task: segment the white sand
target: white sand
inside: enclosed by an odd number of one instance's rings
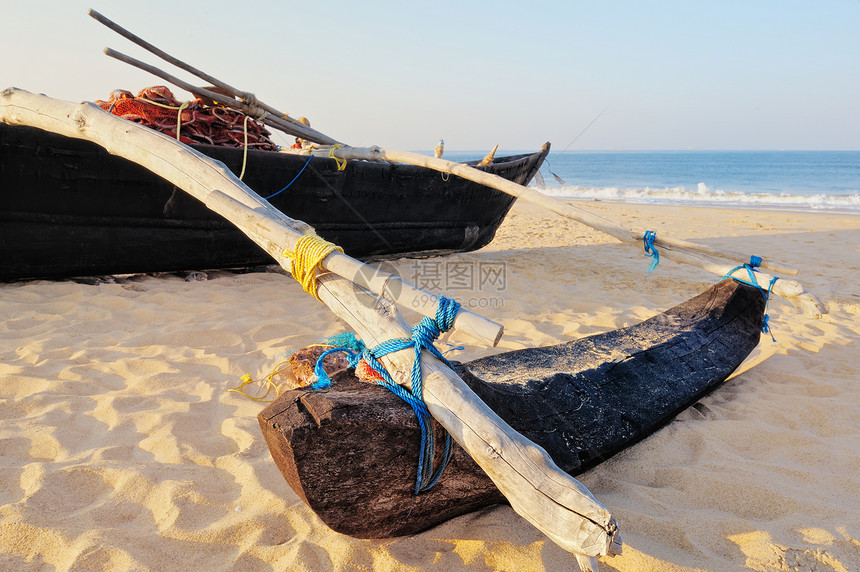
[[[0,285],[0,570],[576,570],[575,560],[503,505],[464,516],[413,537],[381,541],[357,540],[329,531],[288,487],[270,457],[255,419],[262,405],[227,391],[247,372],[261,380],[285,353],[345,329],[324,306],[310,299],[291,278],[278,274],[211,273],[208,281],[187,282],[174,275],[101,285],[41,281]],[[588,209],[631,226],[769,256],[802,269],[799,278],[825,301],[831,313],[818,320],[805,317],[782,299],[772,299],[769,310],[776,342],[764,339],[736,377],[663,430],[580,477],[617,517],[625,543],[624,555],[601,559],[601,570],[860,570],[860,313],[860,217],[847,215],[588,203]],[[635,323],[695,295],[719,277],[664,261],[652,275],[641,252],[528,206],[517,206],[491,245],[480,252],[424,261],[401,260],[394,264],[406,278],[426,282],[466,268],[505,268],[504,284],[453,283],[447,292],[505,325],[506,335],[498,349],[482,348],[454,333],[446,341],[466,347],[453,356],[462,361],[505,349],[556,343]]]

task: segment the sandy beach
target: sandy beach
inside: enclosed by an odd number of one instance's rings
[[[255,417],[264,405],[229,391],[247,373],[260,381],[292,351],[345,330],[345,326],[287,275],[277,272],[235,273],[219,271],[191,281],[178,274],[130,277],[94,283],[38,281],[0,284],[0,570],[399,570],[578,570],[574,559],[506,506],[496,506],[452,520],[415,536],[381,541],[356,540],[330,531],[289,488],[269,455]],[[771,257],[801,269],[798,279],[825,302],[829,313],[817,319],[803,315],[785,300],[773,296],[768,307],[775,342],[767,335],[732,379],[664,429],[579,477],[618,519],[625,545],[623,555],[599,561],[604,571],[860,570],[860,286],[860,215],[593,202],[580,206],[632,227]],[[438,286],[473,310],[504,324],[506,333],[498,348],[486,348],[455,332],[441,341],[461,348],[448,356],[463,361],[509,349],[554,344],[636,323],[694,296],[721,277],[666,261],[651,274],[642,252],[576,223],[519,203],[488,247],[474,253],[424,260],[402,259],[385,263],[420,286]],[[482,265],[500,271],[490,283],[465,278]]]

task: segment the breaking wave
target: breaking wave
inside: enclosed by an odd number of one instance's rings
[[[704,183],[699,183],[695,189],[680,187],[650,188],[589,187],[575,186],[547,187],[537,189],[544,194],[557,198],[584,200],[600,200],[639,203],[761,207],[852,212],[860,213],[860,192],[838,195],[819,193],[802,194],[780,193],[753,193],[729,192],[718,189],[712,189]]]

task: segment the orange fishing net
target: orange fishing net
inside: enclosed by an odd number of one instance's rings
[[[131,92],[123,90],[115,90],[111,93],[108,101],[95,101],[101,108],[113,114],[147,126],[175,138],[179,118],[179,141],[188,144],[193,143],[232,147],[244,147],[247,124],[247,147],[255,149],[275,151],[278,147],[270,138],[270,132],[256,121],[252,119],[245,121],[246,115],[240,112],[221,107],[206,105],[200,98],[184,104],[175,99],[171,91],[165,86],[155,86],[141,90],[136,97]]]

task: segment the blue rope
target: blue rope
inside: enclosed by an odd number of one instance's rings
[[[761,264],[762,258],[752,255],[749,263],[736,267],[727,273],[720,281],[730,278],[742,283],[747,284],[756,288],[762,293],[765,298],[765,312],[761,332],[769,334],[774,342],[776,342],[775,338],[769,325],[769,317],[767,309],[771,292],[775,283],[779,278],[775,276],[770,281],[766,290],[759,285],[755,275],[755,268]],[[749,276],[749,281],[732,276],[736,271],[741,269],[746,269]]]
[[[361,349],[344,346],[327,350],[318,359],[314,370],[319,380],[310,387],[317,389],[330,387],[331,383],[322,366],[323,358],[332,353],[340,351],[346,352],[348,361],[353,368],[363,359],[383,379],[375,382],[391,391],[411,406],[417,417],[421,433],[421,444],[419,454],[417,477],[414,491],[416,495],[429,489],[436,484],[450,460],[452,447],[452,438],[446,431],[443,456],[439,466],[434,468],[435,434],[432,423],[432,418],[423,399],[423,378],[421,368],[421,352],[426,350],[449,367],[453,367],[432,343],[443,333],[450,329],[461,305],[456,301],[440,296],[435,318],[424,317],[412,330],[412,338],[399,338],[386,341],[371,349],[361,344]],[[378,359],[387,354],[405,349],[414,348],[414,359],[411,374],[411,392],[396,383]]]
[[[264,198],[268,200],[269,199],[274,197],[281,193],[291,186],[299,177],[303,172],[310,162],[314,155],[309,156],[307,161],[301,169],[293,179],[284,187],[280,190]]]
[[[453,344],[447,343],[445,344],[449,346],[449,349],[446,350],[441,354],[445,355],[451,352],[457,351],[461,351],[465,350],[465,346],[460,345],[458,346]]]
[[[643,236],[643,242],[646,257],[652,257],[653,259],[650,267],[648,271],[650,274],[659,265],[659,253],[654,245],[654,241],[656,238],[656,233],[648,229]]]

